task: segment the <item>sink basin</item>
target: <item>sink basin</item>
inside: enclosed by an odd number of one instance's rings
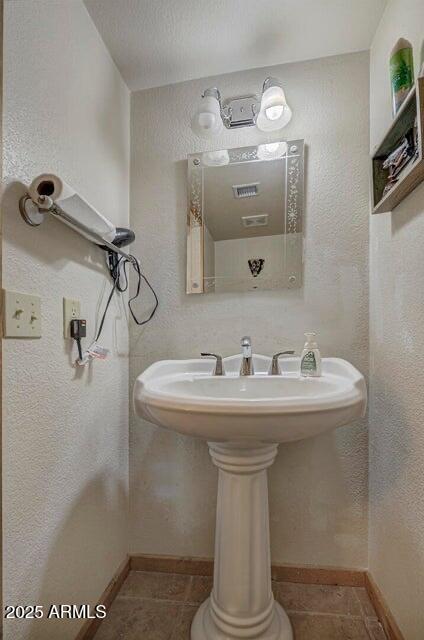
[[[225,377],[213,376],[215,362],[211,360],[169,360],[155,363],[136,379],[133,396],[136,414],[159,426],[208,441],[209,450],[213,463],[219,468],[215,545],[214,578],[212,593],[196,612],[191,629],[191,640],[235,640],[239,639],[272,640],[294,640],[288,615],[274,599],[271,587],[267,468],[272,464],[277,454],[278,444],[310,437],[346,424],[363,415],[366,407],[366,386],[362,374],[346,361],[338,358],[324,358],[322,362],[322,376],[318,378],[303,378],[299,375],[300,361],[295,356],[283,360],[284,375],[278,376],[267,375],[272,359],[257,354],[253,357],[255,376],[239,377],[241,355],[224,359]]]
[[[366,390],[363,376],[347,361],[336,358],[324,358],[322,362],[322,376],[318,378],[304,378],[299,375],[300,359],[295,357],[287,358],[283,360],[284,372],[283,376],[267,376],[271,359],[264,356],[254,356],[255,376],[239,377],[240,355],[224,359],[225,376],[212,376],[214,362],[209,360],[160,361],[154,364],[138,377],[134,389],[134,401],[137,412],[146,419],[160,426],[193,436],[215,441],[236,441],[248,439],[277,443],[302,439],[345,424],[358,417],[364,412],[366,404]]]

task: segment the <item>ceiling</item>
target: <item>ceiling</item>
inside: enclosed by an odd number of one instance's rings
[[[284,178],[285,159],[280,160],[257,162],[246,162],[219,167],[208,167],[203,169],[203,191],[205,223],[214,241],[242,238],[283,234],[285,217]],[[243,185],[253,183],[259,183],[257,196],[238,199],[234,197],[232,185]],[[268,214],[268,222],[266,226],[247,228],[243,226],[242,216],[250,216],[259,214]]]
[[[199,78],[243,70],[364,50],[368,49],[386,4],[386,0],[85,0],[86,7],[129,88],[134,91]]]

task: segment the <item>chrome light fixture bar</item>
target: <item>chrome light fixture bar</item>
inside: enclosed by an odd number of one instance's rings
[[[245,127],[248,126],[254,126],[256,123],[256,119],[260,109],[260,101],[256,95],[247,95],[242,97],[230,98],[223,102],[221,109],[221,113],[224,124],[228,129]]]
[[[264,80],[261,95],[249,95],[230,98],[223,101],[218,88],[214,87],[206,89],[192,117],[191,126],[195,134],[203,138],[212,138],[219,134],[224,126],[228,129],[238,128],[255,125],[262,131],[277,131],[286,126],[292,117],[292,112],[287,103],[281,81],[275,78],[269,77]]]

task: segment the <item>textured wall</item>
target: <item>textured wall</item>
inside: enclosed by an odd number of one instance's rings
[[[29,182],[34,175],[49,169],[60,174],[115,223],[128,224],[129,158],[129,95],[81,1],[11,0],[5,2],[4,169],[8,184],[3,205],[4,223],[3,283],[6,288],[41,295],[43,336],[40,340],[4,340],[4,348],[4,512],[5,604],[94,603],[126,554],[128,423],[128,345],[126,317],[117,303],[112,305],[102,342],[113,350],[110,360],[80,371],[72,368],[69,344],[63,340],[62,296],[80,298],[90,338],[110,284],[106,276],[103,254],[57,221],[50,220],[37,230],[25,225],[18,214],[18,198],[23,189],[13,181]],[[81,621],[19,621],[6,623],[5,640],[66,640],[74,637]]]
[[[424,340],[424,308],[423,304],[424,276],[423,246],[424,228],[424,185],[420,185],[394,212],[371,217],[370,270],[371,301],[370,310],[371,387],[370,402],[370,568],[407,640],[422,640],[424,625],[424,503],[423,467],[424,449],[424,397],[420,363]],[[423,61],[424,4],[421,0],[391,0],[375,37],[371,52],[371,146],[377,144],[392,120],[388,62],[390,52],[400,35],[413,42],[416,72]]]
[[[270,354],[282,348],[302,348],[304,329],[317,329],[323,354],[345,357],[367,374],[368,360],[368,137],[369,72],[367,52],[232,74],[139,92],[132,95],[131,223],[137,234],[137,250],[159,294],[161,305],[155,320],[141,330],[133,327],[131,336],[130,381],[154,361],[165,358],[196,357],[202,349],[229,355],[238,352],[240,336],[251,334],[255,352]],[[254,128],[224,132],[212,142],[200,141],[190,130],[190,111],[204,88],[217,85],[225,97],[258,91],[269,72],[283,80],[295,115],[283,135],[307,140],[304,287],[300,290],[185,296],[186,156],[197,151],[243,146],[277,138],[276,134],[268,138]],[[358,423],[311,440],[280,447],[280,453],[269,473],[272,551],[273,561],[363,566],[367,564],[367,436],[365,423]],[[131,552],[212,556],[215,512],[216,471],[209,459],[205,443],[167,432],[133,417],[130,435],[130,478]]]

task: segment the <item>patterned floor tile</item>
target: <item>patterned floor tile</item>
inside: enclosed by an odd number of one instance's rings
[[[351,615],[360,617],[362,613],[361,605],[352,587],[320,585],[308,585],[296,583],[289,583],[283,582],[274,584],[273,588],[275,597],[286,610],[291,611],[341,614],[346,615]]]
[[[185,600],[190,583],[191,577],[186,575],[178,574],[171,574],[156,572],[151,572],[131,571],[122,587],[119,595],[122,596],[144,598],[150,598],[160,600],[167,600],[181,602]]]

